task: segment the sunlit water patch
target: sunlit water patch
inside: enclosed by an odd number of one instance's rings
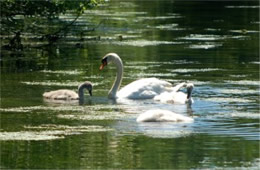
[[[192,65],[196,64],[200,64],[200,62],[196,61],[180,60],[174,60],[168,63],[176,65],[181,64],[179,65],[186,64],[194,64]]]
[[[165,61],[167,62],[161,61],[126,61],[127,65],[134,65],[134,66],[138,65],[149,66],[147,67],[151,66],[154,67],[154,66],[156,67],[164,65],[175,65],[190,64],[200,64],[200,62],[196,61],[180,60],[174,60],[170,61]]]
[[[98,104],[99,102],[97,104],[88,106],[79,106],[78,103],[73,105],[71,103],[67,104],[65,103],[61,104],[53,103],[48,104],[48,106],[36,106],[28,107],[6,108],[0,108],[1,113],[16,113],[45,114],[57,114],[57,118],[61,119],[74,120],[101,120],[99,121],[108,120],[124,120],[133,118],[134,119],[136,118],[136,114],[139,113],[142,106],[134,107],[129,107],[127,104],[132,101],[118,101],[119,106],[114,104],[110,105],[107,105],[107,100],[105,101],[106,105],[102,104]],[[130,110],[128,109],[131,108]]]
[[[118,38],[122,38],[120,39],[125,40],[139,38],[142,36],[140,35],[135,35],[121,34],[116,34],[115,37]]]
[[[169,24],[154,26],[147,26],[147,28],[157,29],[161,30],[176,31],[181,31],[186,30],[186,28],[182,28],[178,26],[180,25],[174,23],[173,24]]]
[[[239,9],[246,8],[251,8],[255,9],[260,8],[259,6],[225,6],[225,8],[241,8]]]
[[[53,107],[45,106],[37,106],[21,107],[5,108],[0,108],[0,111],[3,112],[16,112],[20,113],[18,112],[24,113],[24,112],[41,111],[68,111],[79,112],[83,112],[84,110],[84,108],[79,106],[63,105],[58,105],[58,106],[54,104],[53,103]]]
[[[83,113],[85,114],[80,113],[74,114],[60,114],[56,116],[61,119],[76,120],[101,120],[99,121],[108,120],[120,120],[132,118],[135,118],[135,116],[130,114],[127,114],[123,112],[117,111],[111,111],[107,112],[103,111],[91,111],[93,112]]]
[[[219,91],[220,93],[231,94],[258,94],[259,96],[260,92],[259,90],[254,90],[246,89],[248,90],[242,89],[220,89]]]
[[[243,111],[234,111],[226,115],[229,115],[230,117],[239,118],[245,118],[252,119],[256,119],[260,120],[260,115],[259,113],[255,113]]]
[[[135,78],[133,77],[142,78],[157,77],[174,77],[178,74],[170,73],[137,73],[139,74],[129,75],[129,78]]]
[[[249,36],[239,35],[237,36],[232,36],[229,38],[234,39],[244,40],[249,38]]]
[[[83,72],[76,70],[55,70],[57,71],[49,70],[43,70],[39,72],[54,74],[59,74],[74,75],[79,75],[83,73]]]
[[[188,48],[193,49],[209,49],[216,48],[222,46],[222,44],[220,43],[207,43],[203,44],[199,43],[201,44],[195,44],[191,45],[190,44]]]
[[[224,71],[224,69],[212,68],[205,68],[201,69],[175,69],[167,70],[174,73],[182,73],[197,72],[204,72],[219,71]]]
[[[259,31],[255,30],[248,30],[245,29],[241,30],[230,30],[230,32],[235,33],[247,34],[250,33],[259,33]]]
[[[29,85],[33,85],[48,86],[62,86],[66,87],[64,86],[69,87],[76,87],[82,82],[64,82],[66,83],[62,82],[51,81],[39,82],[33,81],[31,82],[20,82],[23,84]]]
[[[36,106],[20,107],[4,108],[0,108],[0,111],[3,112],[28,112],[37,111],[39,112],[44,111],[42,112],[49,111],[62,112],[66,111],[76,113],[80,112],[81,113],[89,113],[94,112],[107,110],[108,111],[114,110],[123,109],[128,106],[122,105],[116,105],[112,103],[110,104],[112,105],[106,105],[97,103],[96,105],[89,105],[79,106],[64,104],[49,103],[49,105],[45,106]],[[106,97],[106,100],[102,98],[100,98],[99,101],[108,103],[113,101],[109,101]],[[102,99],[105,101],[101,101],[101,100]],[[94,99],[98,99],[97,97]]]
[[[82,71],[76,70],[43,70],[39,72],[54,74],[59,74],[74,75],[79,75],[83,73]]]
[[[146,67],[153,69],[151,70],[156,70],[153,68],[158,67],[163,67],[167,65],[189,65],[193,64],[192,65],[198,64],[200,63],[195,61],[179,60],[171,60],[173,61],[165,62],[159,62],[161,61],[155,62],[151,61],[147,62],[126,62],[132,65],[142,65]]]
[[[240,80],[236,81],[225,81],[225,83],[233,84],[237,85],[241,85],[245,86],[250,85],[255,86],[259,86],[260,84],[260,82],[259,81],[245,80]]]
[[[249,63],[253,64],[257,64],[260,65],[260,61],[256,61],[252,62]]]
[[[215,35],[211,35],[195,34],[191,34],[191,35],[183,37],[178,38],[178,39],[183,40],[192,40],[207,41],[211,41],[222,40],[226,38],[225,36]]]
[[[27,140],[25,141],[32,140],[38,141],[41,140],[49,140],[62,139],[70,135],[79,135],[83,133],[90,132],[103,132],[112,131],[112,129],[106,127],[94,125],[86,126],[77,126],[57,125],[52,124],[54,125],[48,124],[50,125],[32,126],[28,126],[24,127],[26,131],[12,132],[0,132],[0,140],[5,140],[3,141],[12,140]]]
[[[230,77],[239,78],[243,78],[248,76],[246,75],[231,75],[233,74],[229,75]]]
[[[137,18],[136,21],[139,22],[146,20],[164,20],[171,19],[182,18],[182,16],[178,14],[171,14],[173,15],[165,16],[142,16]]]
[[[84,13],[86,14],[90,14],[96,16],[103,16],[108,17],[108,16],[113,18],[114,17],[129,17],[141,15],[145,15],[148,13],[143,11],[142,12],[134,11],[129,11],[117,12],[113,12],[101,10],[88,10]]]
[[[0,132],[0,140],[4,141],[17,140],[37,140],[35,141],[43,140],[47,140],[62,139],[65,137],[61,135],[64,133],[61,131],[45,131],[41,132],[33,131],[20,131],[18,132]]]
[[[221,29],[211,28],[205,28],[206,31],[214,32],[221,31]]]
[[[146,66],[137,66],[129,65],[125,65],[124,68],[126,69],[130,69],[141,70],[145,70],[149,68]]]
[[[250,23],[259,25],[260,23],[260,21],[251,21]]]
[[[208,49],[222,46],[222,41],[226,39],[238,39],[242,40],[248,38],[249,38],[249,36],[241,35],[221,35],[197,34],[191,34],[188,36],[182,37],[175,39],[178,40],[186,40],[191,41],[200,42],[202,43],[194,44],[194,43],[189,46],[190,48],[197,49]]]
[[[178,27],[178,24],[174,23],[172,24],[168,24],[156,26],[155,28],[163,29],[167,29],[175,27]]]
[[[14,108],[0,108],[0,110],[2,113],[5,112],[13,112],[24,113],[29,112],[32,110],[22,107],[18,107]]]
[[[183,44],[183,42],[166,41],[149,40],[145,40],[139,39],[141,40],[136,40],[120,41],[115,41],[107,42],[103,42],[101,43],[108,44],[112,44],[122,46],[134,46],[139,47],[150,46],[167,45],[171,45],[175,44],[175,45],[179,44]]]
[[[104,35],[100,36],[82,36],[82,40],[83,40],[88,41],[86,43],[90,42],[91,43],[102,43],[100,42],[105,41],[107,43],[111,42],[112,41],[118,41],[116,40],[124,41],[122,40],[126,41],[126,40],[139,38],[142,36],[140,35],[133,35],[138,33],[140,32],[130,32],[127,34],[115,34],[112,36],[108,36]],[[67,35],[67,38],[70,38],[70,41],[66,42],[64,42],[64,44],[68,44],[72,45],[76,43],[74,41],[78,40],[79,40],[78,36],[72,36],[68,37]],[[83,44],[84,44],[84,42],[82,41],[79,42]],[[142,30],[138,30],[141,32],[142,32]],[[71,40],[75,40],[73,41]]]
[[[40,82],[34,81],[30,82],[24,81],[26,82],[21,82],[22,84],[31,85],[49,86],[56,86],[71,87],[77,87],[82,83],[85,81],[79,82],[75,81],[71,82],[65,82],[49,81]],[[95,86],[97,86],[104,83],[100,82],[95,82],[93,83],[92,81],[92,85]]]

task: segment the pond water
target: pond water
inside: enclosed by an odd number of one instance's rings
[[[1,168],[60,168],[81,169],[112,168],[148,168],[165,169],[238,168],[260,169],[259,144],[259,63],[259,1],[222,1],[218,2],[196,1],[170,1],[124,0],[126,1],[109,1],[92,10],[86,12],[77,22],[78,27],[87,29],[98,25],[96,31],[84,34],[81,38],[76,34],[70,34],[49,48],[30,48],[20,52],[1,51],[1,126],[0,131],[1,153]],[[124,64],[124,74],[122,86],[140,78],[155,77],[168,81],[174,84],[182,82],[192,82],[195,86],[193,93],[193,98],[195,102],[192,106],[181,105],[163,104],[149,100],[143,100],[119,102],[107,99],[107,94],[115,78],[115,66],[110,65],[100,72],[101,59],[107,52],[114,52],[120,55]],[[42,99],[43,92],[59,89],[77,89],[78,84],[87,80],[94,84],[93,97],[85,96],[85,102],[82,106],[75,102],[53,103]],[[167,109],[183,115],[193,117],[194,123],[137,123],[136,119],[139,114],[154,108]],[[73,20],[73,15],[60,16],[65,20]]]

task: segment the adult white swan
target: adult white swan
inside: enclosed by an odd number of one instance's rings
[[[85,101],[84,100],[84,89],[87,89],[91,97],[92,95],[92,86],[91,82],[87,81],[78,86],[78,93],[77,93],[74,91],[66,89],[57,90],[48,92],[45,92],[43,95],[44,98],[54,100],[79,100],[81,102]]]
[[[138,122],[181,122],[190,123],[194,121],[193,118],[192,118],[179,114],[166,110],[158,109],[154,109],[156,110],[149,110],[139,115],[137,119],[135,120]]]
[[[172,84],[166,81],[160,80],[156,78],[145,78],[137,80],[129,84],[124,87],[119,91],[118,90],[121,84],[122,79],[123,75],[123,65],[122,61],[119,56],[115,53],[108,53],[103,57],[101,67],[100,65],[100,70],[102,70],[107,64],[112,63],[116,65],[117,72],[116,77],[116,78],[112,87],[108,94],[109,99],[110,98],[118,98],[139,99],[151,99],[160,94],[163,92],[171,92],[173,89]]]
[[[185,84],[187,83],[181,83],[174,87],[175,89],[171,92],[164,92],[159,95],[155,96],[154,99],[154,100],[159,101],[163,103],[167,103],[182,104],[192,104],[194,102],[191,96],[192,96],[192,91],[194,87],[195,86],[191,83]],[[186,87],[187,89],[187,94],[184,93],[180,91],[177,91],[183,87]]]

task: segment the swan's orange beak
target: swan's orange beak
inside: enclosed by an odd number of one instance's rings
[[[99,68],[99,70],[103,70],[103,69],[106,65],[103,63],[102,63]]]

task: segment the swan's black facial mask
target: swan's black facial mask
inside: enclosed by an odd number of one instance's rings
[[[99,69],[102,70],[107,64],[107,57],[106,57],[104,58],[103,58],[101,62],[102,62],[102,63]]]

